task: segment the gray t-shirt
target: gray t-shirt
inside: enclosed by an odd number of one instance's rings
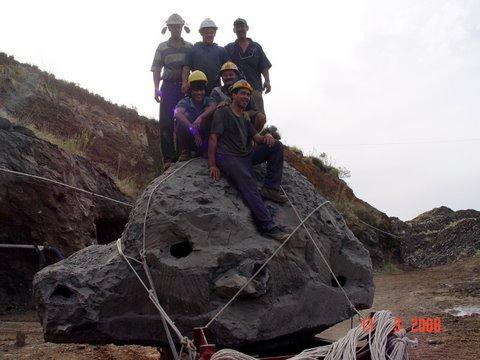
[[[214,114],[211,130],[211,133],[218,134],[217,153],[242,156],[248,155],[252,149],[252,141],[255,134],[257,133],[251,123],[250,119],[244,113],[239,117],[234,114],[229,106],[225,106],[216,110]]]

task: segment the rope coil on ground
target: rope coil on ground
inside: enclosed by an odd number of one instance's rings
[[[387,337],[391,333],[395,326],[395,320],[390,311],[383,310],[375,313],[372,319],[373,323],[373,330],[368,327],[366,328],[361,324],[352,329],[343,337],[331,344],[305,350],[287,360],[357,360],[357,353],[366,349],[366,344],[361,346],[366,339],[369,346],[370,358],[373,360],[409,360],[407,348],[416,346],[418,340],[411,340],[406,337],[406,331],[401,331],[394,333],[394,337],[391,343],[391,350],[387,353]],[[256,360],[253,357],[235,350],[228,349],[224,349],[215,353],[210,360]]]

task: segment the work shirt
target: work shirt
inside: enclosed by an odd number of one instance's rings
[[[218,86],[213,89],[210,95],[215,101],[218,104],[223,101],[229,104],[231,101],[230,94],[228,90],[225,86]],[[245,109],[245,111],[258,111],[254,101],[251,97],[250,100]]]
[[[217,153],[224,154],[242,156],[248,155],[252,149],[252,143],[253,137],[257,134],[249,118],[243,112],[240,117],[234,114],[229,105],[220,108],[215,111],[211,129],[211,134],[218,134]]]
[[[198,109],[195,105],[191,97],[186,97],[180,100],[177,104],[175,110],[180,108],[184,110],[185,115],[191,124],[195,121],[197,117],[203,113],[207,107],[215,103],[215,101],[209,96],[205,96],[200,107]]]
[[[214,43],[212,44],[207,44],[203,42],[197,42],[188,52],[185,61],[185,65],[189,66],[191,71],[198,70],[204,72],[208,79],[207,88],[207,94],[216,86],[220,86],[220,80],[218,74],[222,65],[228,60],[227,51],[223,48]]]
[[[248,38],[249,44],[244,53],[238,43],[238,38],[236,41],[225,46],[227,52],[230,60],[235,63],[243,74],[245,78],[255,90],[262,91],[262,83],[261,74],[263,70],[270,69],[272,65],[266,56],[261,46],[257,43]]]
[[[181,83],[182,79],[181,73],[182,71],[182,67],[185,62],[186,54],[192,46],[192,44],[181,39],[182,43],[181,48],[176,48],[172,46],[172,39],[170,38],[169,40],[161,43],[157,47],[151,69],[152,72],[160,72],[162,68],[164,68],[163,75],[163,81],[168,82],[174,82]]]

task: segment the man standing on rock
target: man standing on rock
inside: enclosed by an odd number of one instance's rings
[[[219,107],[230,104],[231,100],[230,93],[230,88],[236,81],[240,80],[240,72],[237,66],[232,62],[229,61],[222,65],[219,75],[223,82],[223,86],[218,86],[213,89],[210,95],[216,102]],[[262,130],[266,122],[266,117],[262,112],[257,110],[256,106],[252,98],[250,100],[245,110],[252,121],[255,129],[258,133]]]
[[[230,105],[217,109],[214,115],[209,142],[208,159],[211,177],[216,181],[220,179],[220,170],[237,187],[244,201],[251,211],[257,226],[263,235],[278,240],[284,240],[287,234],[275,225],[271,215],[262,200],[262,196],[277,203],[283,203],[287,201],[286,197],[279,192],[283,171],[283,145],[269,134],[262,136],[256,132],[244,110],[249,102],[253,89],[247,81],[239,80],[231,88],[232,101]],[[265,181],[261,192],[259,192],[253,170],[253,166],[267,161],[267,169]],[[257,146],[252,147],[253,140]]]
[[[188,52],[182,72],[182,89],[183,93],[186,93],[188,89],[188,76],[190,71],[199,70],[206,74],[208,81],[206,90],[208,95],[215,86],[219,86],[220,82],[217,75],[221,67],[228,59],[226,50],[213,42],[216,34],[217,28],[216,24],[210,19],[208,18],[203,20],[200,26],[199,31],[202,37],[202,42],[197,42]]]
[[[176,121],[176,128],[178,148],[180,152],[179,161],[186,161],[190,159],[193,151],[195,156],[201,156],[206,154],[211,124],[212,115],[216,108],[216,103],[210,96],[206,96],[207,77],[203,72],[196,70],[191,73],[188,78],[189,86],[189,95],[181,100],[176,106],[174,113]]]
[[[189,30],[181,16],[177,14],[173,14],[166,20],[166,27],[162,28],[162,33],[165,33],[167,28],[171,34],[169,40],[158,45],[151,68],[153,73],[154,89],[154,98],[160,105],[159,121],[161,136],[161,144],[164,167],[168,167],[169,164],[174,161],[176,157],[174,143],[174,123],[173,114],[175,106],[183,96],[181,91],[182,77],[182,67],[185,62],[186,55],[192,44],[183,40],[181,36],[183,26],[188,34]],[[162,80],[162,84],[159,89],[159,86]]]
[[[234,28],[233,30],[237,37],[237,40],[225,46],[227,52],[230,60],[236,64],[245,77],[246,80],[250,83],[254,90],[252,94],[252,97],[258,109],[265,114],[262,92],[269,93],[271,89],[269,71],[272,65],[266,56],[261,46],[246,36],[249,28],[245,19],[237,18],[234,22]],[[264,83],[262,87],[262,74],[264,78]]]

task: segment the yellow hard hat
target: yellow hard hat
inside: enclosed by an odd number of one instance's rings
[[[253,93],[253,89],[251,85],[245,80],[239,80],[232,85],[229,90],[232,92],[237,89],[241,89],[240,88],[248,90]]]
[[[207,76],[203,72],[199,70],[195,70],[189,75],[188,79],[188,83],[191,84],[192,82],[201,81],[207,83],[208,81]]]
[[[223,64],[220,70],[220,75],[223,71],[228,70],[233,70],[239,73],[239,70],[236,64],[230,61],[227,61],[227,62]]]

